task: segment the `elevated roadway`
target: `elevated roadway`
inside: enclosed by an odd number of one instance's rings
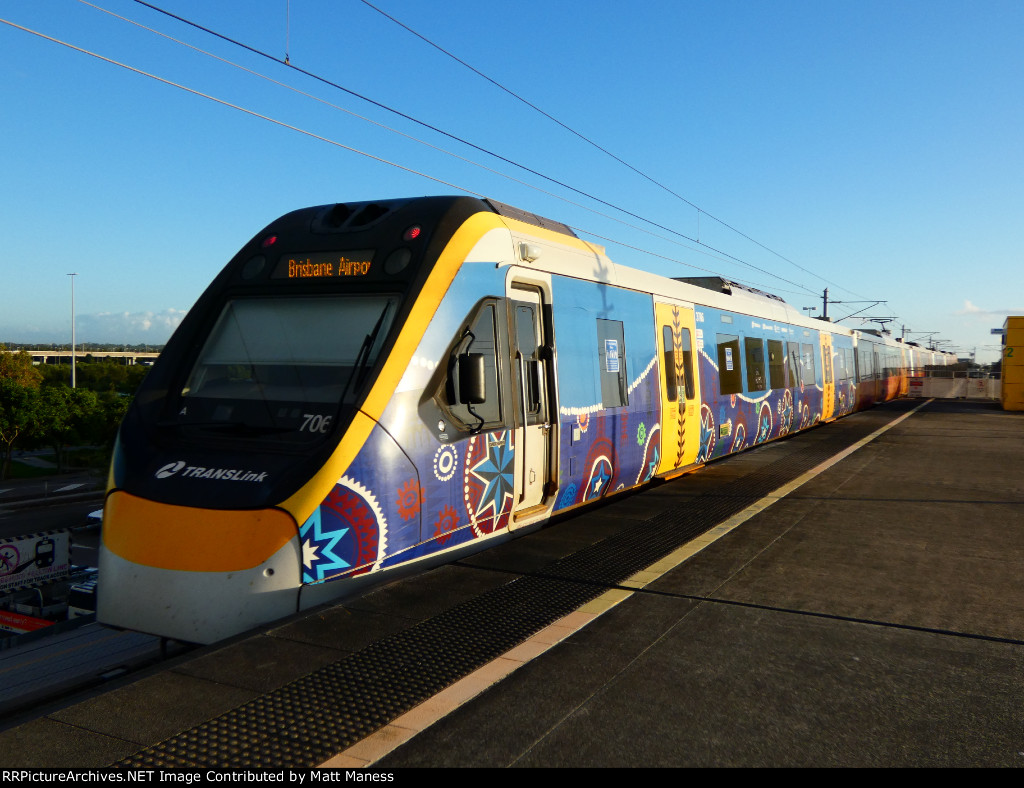
[[[84,361],[88,355],[93,359],[114,359],[129,365],[138,363],[151,364],[158,358],[160,352],[130,351],[116,351],[79,349],[73,352],[69,350],[25,350],[36,364],[54,364],[69,363],[73,357],[80,361]],[[13,353],[21,353],[21,350],[6,350],[0,352]]]

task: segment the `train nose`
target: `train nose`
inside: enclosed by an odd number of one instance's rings
[[[122,492],[110,493],[105,504],[99,570],[97,619],[103,623],[190,642],[211,643],[297,611],[300,582],[301,554],[296,523],[290,514],[276,508],[247,511],[211,510],[157,503]]]

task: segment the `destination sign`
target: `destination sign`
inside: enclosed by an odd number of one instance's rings
[[[373,254],[372,249],[341,252],[328,252],[306,253],[282,256],[272,274],[272,279],[282,279],[299,280],[357,278],[366,276],[371,270]]]

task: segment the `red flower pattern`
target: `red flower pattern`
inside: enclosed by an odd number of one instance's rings
[[[437,541],[441,544],[446,544],[451,538],[452,533],[455,531],[458,525],[458,517],[455,509],[450,506],[445,506],[434,525],[434,530]]]
[[[422,487],[418,484],[414,478],[410,478],[401,486],[396,503],[402,520],[406,520],[410,519],[418,514],[424,499],[424,495]]]

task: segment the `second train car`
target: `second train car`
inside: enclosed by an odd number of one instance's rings
[[[141,387],[119,433],[108,484],[101,543],[98,619],[107,624],[192,642],[209,643],[345,595],[387,572],[444,561],[540,525],[549,517],[905,393],[907,375],[926,363],[943,363],[880,334],[858,332],[805,316],[774,296],[716,278],[672,279],[622,267],[564,225],[495,202],[466,197],[436,197],[315,207],[288,213],[265,228],[226,266],[183,321]]]

